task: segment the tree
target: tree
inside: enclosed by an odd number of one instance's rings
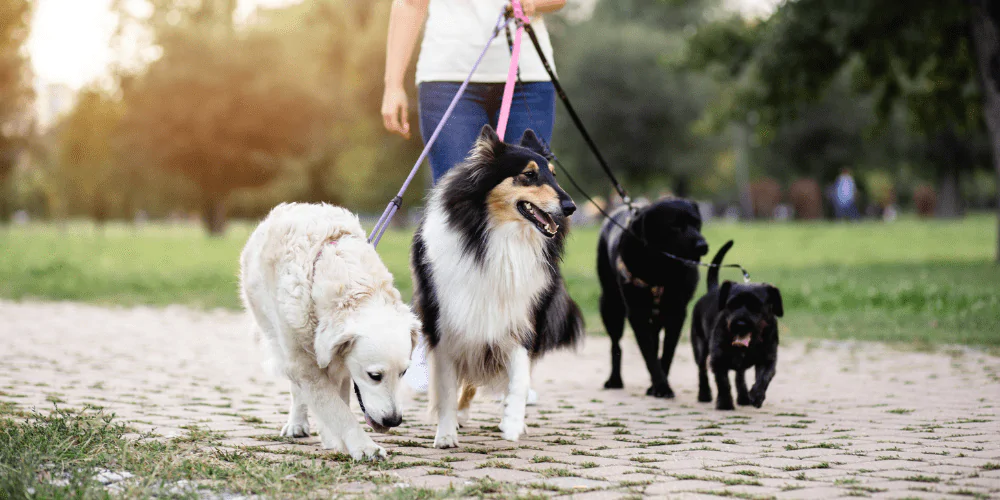
[[[276,177],[289,157],[303,155],[314,141],[317,128],[329,120],[327,97],[316,84],[313,69],[300,64],[296,54],[289,53],[274,32],[249,28],[236,32],[232,25],[232,12],[236,2],[230,0],[206,0],[202,2],[156,2],[149,24],[154,28],[156,42],[163,54],[123,89],[126,111],[124,119],[125,143],[148,164],[182,174],[195,183],[201,191],[204,221],[210,234],[219,234],[224,230],[226,198],[234,189],[263,186]]]
[[[74,200],[95,220],[102,222],[110,216],[111,206],[119,196],[123,187],[123,176],[117,164],[113,147],[123,113],[121,102],[107,92],[96,89],[85,89],[79,93],[75,107],[61,122],[57,128],[57,154],[60,173],[59,178],[66,196],[72,191]]]
[[[873,96],[879,116],[888,117],[896,105],[905,106],[915,128],[941,147],[949,148],[956,141],[932,139],[957,134],[967,136],[981,129],[984,117],[994,152],[993,164],[1000,178],[1000,69],[1000,4],[986,0],[916,0],[904,3],[886,0],[796,0],[783,3],[771,18],[757,24],[731,18],[703,28],[694,39],[690,62],[701,67],[717,64],[727,76],[740,82],[740,88],[723,103],[730,118],[742,119],[750,109],[759,112],[763,123],[774,123],[794,115],[800,104],[818,98],[844,69],[852,71],[856,90]],[[942,166],[943,190],[957,189],[957,172],[954,162],[937,162]],[[1000,262],[1000,197],[998,193],[998,235],[997,258]],[[960,151],[938,153],[937,158],[959,158]]]
[[[633,191],[664,189],[673,182],[675,188],[683,188],[689,178],[710,163],[719,149],[716,138],[697,134],[694,128],[704,109],[717,93],[717,85],[709,79],[688,69],[669,64],[668,55],[682,52],[685,42],[684,30],[701,22],[702,11],[717,3],[709,0],[681,4],[659,0],[631,0],[622,2],[600,1],[589,21],[564,29],[559,25],[552,26],[559,78],[609,164]],[[587,186],[605,192],[610,187],[568,116],[558,116],[553,149]]]
[[[33,97],[27,60],[23,48],[29,34],[30,24],[31,2],[27,0],[0,0],[0,221],[7,220],[9,209],[9,193],[8,180],[24,147],[31,128],[30,107]]]
[[[282,38],[289,50],[310,66],[322,91],[333,98],[330,102],[331,125],[321,130],[304,163],[304,174],[308,180],[301,199],[308,201],[326,201],[344,204],[355,209],[381,210],[395,194],[423,146],[417,138],[407,141],[384,132],[380,112],[383,83],[382,71],[372,71],[385,65],[385,36],[388,26],[390,2],[345,2],[341,0],[314,0],[289,7],[260,12],[259,27],[289,35]],[[408,192],[404,208],[423,197],[419,188]],[[413,74],[414,57],[409,74]],[[418,122],[414,114],[410,123]]]

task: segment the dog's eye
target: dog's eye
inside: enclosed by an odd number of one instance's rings
[[[400,379],[401,378],[406,375],[407,370],[408,369],[404,369],[399,375]]]
[[[538,175],[536,171],[532,170],[530,170],[525,172],[521,175],[524,175],[527,180],[532,180],[536,179]]]
[[[368,374],[371,379],[376,382],[377,382],[381,381],[383,376],[382,373],[373,373],[369,372]]]

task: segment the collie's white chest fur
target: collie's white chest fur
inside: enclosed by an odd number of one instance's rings
[[[448,226],[443,211],[431,208],[423,227],[423,240],[432,271],[431,277],[440,311],[439,327],[442,345],[449,345],[448,350],[471,348],[481,350],[484,345],[502,346],[518,343],[532,335],[533,321],[533,305],[549,281],[544,251],[546,240],[536,229],[527,224],[508,222],[487,230],[487,249],[485,261],[481,265],[464,247],[459,233]]]

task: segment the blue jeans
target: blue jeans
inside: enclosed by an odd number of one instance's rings
[[[431,149],[429,156],[434,182],[468,155],[483,125],[489,124],[496,129],[503,95],[504,83],[470,83]],[[514,92],[505,140],[509,142],[517,142],[526,129],[531,129],[548,144],[553,132],[555,108],[555,94],[552,82],[516,83]],[[421,135],[426,144],[460,86],[461,82],[424,82],[419,85],[419,114]]]

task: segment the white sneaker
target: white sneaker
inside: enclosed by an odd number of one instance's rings
[[[413,352],[411,363],[403,379],[419,394],[427,394],[429,383],[429,371],[427,361],[427,348],[425,339],[422,336]]]

